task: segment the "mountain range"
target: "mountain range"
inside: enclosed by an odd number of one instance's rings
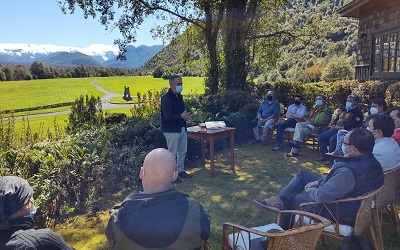
[[[118,67],[125,68],[137,68],[143,66],[146,61],[161,51],[165,47],[162,45],[157,45],[151,46],[141,45],[137,47],[131,45],[127,46],[127,50],[125,53],[126,61],[115,60],[118,53],[118,48],[112,45],[94,44],[84,48],[52,45],[50,44],[22,44],[0,43],[0,64],[4,64],[8,65],[21,63],[26,64],[30,64],[36,61],[40,61],[48,66],[57,67],[66,67],[83,65],[88,66]]]

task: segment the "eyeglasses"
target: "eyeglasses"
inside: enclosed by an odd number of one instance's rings
[[[349,143],[344,142],[343,143],[343,144],[349,146],[354,145]]]

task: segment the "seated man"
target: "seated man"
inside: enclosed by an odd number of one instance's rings
[[[384,184],[384,176],[381,165],[372,154],[374,143],[374,138],[371,132],[363,128],[355,128],[348,133],[344,138],[345,152],[349,155],[346,161],[340,162],[335,162],[329,174],[324,178],[320,178],[310,171],[306,169],[301,170],[279,193],[278,195],[268,198],[264,196],[254,199],[253,201],[264,208],[274,211],[298,209],[300,204],[306,202],[318,202],[322,203],[344,198],[356,197],[377,189]],[[353,226],[358,208],[359,202],[348,202],[339,205],[339,220],[341,224]],[[332,219],[331,214],[324,209],[318,214],[326,218]]]
[[[283,137],[283,133],[286,128],[290,127],[294,128],[296,125],[297,121],[302,121],[306,113],[306,108],[302,103],[303,99],[301,95],[296,95],[295,98],[294,104],[292,104],[288,107],[285,117],[286,115],[286,120],[275,124],[271,126],[271,130],[273,130],[277,127],[277,137],[275,147],[272,149],[275,151],[281,150],[283,147],[282,148]]]
[[[256,125],[253,129],[254,134],[256,143],[261,142],[265,147],[267,144],[267,136],[270,130],[270,126],[274,124],[277,117],[279,116],[280,112],[280,104],[275,100],[274,99],[274,92],[272,91],[268,91],[266,99],[261,104],[257,112],[257,118],[258,120]],[[262,135],[260,135],[260,127],[262,127]]]
[[[381,114],[385,113],[387,109],[387,105],[386,101],[382,98],[378,98],[371,101],[370,115]],[[348,131],[344,129],[340,129],[342,130],[339,130],[336,136],[336,148],[333,152],[329,153],[327,153],[327,155],[335,157],[339,156],[339,157],[343,156],[342,147],[343,140],[344,136],[348,133]],[[363,127],[367,127],[368,125],[368,120],[367,118],[363,125]]]
[[[305,117],[305,122],[297,122],[296,124],[292,142],[288,143],[292,147],[291,151],[285,156],[292,157],[298,156],[300,146],[305,136],[315,133],[318,134],[320,127],[326,125],[331,121],[332,115],[331,111],[326,103],[326,97],[322,95],[318,95],[316,98],[316,103],[314,107],[309,111]]]
[[[398,106],[399,107],[394,107],[390,113],[390,115],[394,121],[395,123],[395,129],[393,134],[392,137],[399,145],[400,147],[400,107]]]
[[[69,250],[74,248],[69,247],[60,235],[55,233],[50,229],[34,229],[34,222],[33,217],[36,211],[33,196],[33,189],[26,180],[16,176],[4,176],[0,178],[0,249],[29,249],[46,250],[50,249],[55,250]]]
[[[373,153],[375,157],[380,163],[384,171],[388,171],[392,169],[400,166],[400,148],[396,141],[391,137],[393,134],[395,126],[393,119],[389,115],[385,114],[378,114],[370,117],[367,130],[368,128],[374,136],[375,140],[375,144],[373,149]]]
[[[139,175],[142,180],[143,192],[129,194],[121,204],[115,206],[111,211],[111,215],[106,230],[106,234],[110,249],[150,249],[154,248],[183,249],[196,249],[202,247],[209,236],[210,232],[210,220],[200,204],[192,198],[188,197],[174,189],[171,184],[177,177],[176,164],[174,156],[166,149],[158,148],[150,152],[145,159]]]
[[[322,133],[318,136],[318,142],[320,150],[321,158],[317,161],[325,161],[326,165],[333,163],[329,161],[326,155],[328,152],[327,148],[329,143],[330,153],[334,150],[336,146],[337,133],[341,129],[349,130],[353,128],[360,127],[362,123],[363,119],[363,115],[361,111],[358,107],[359,99],[356,95],[348,95],[345,110],[338,114],[334,121],[332,123],[329,130]]]

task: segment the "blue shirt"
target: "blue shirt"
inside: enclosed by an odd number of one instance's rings
[[[288,107],[288,111],[294,114],[299,115],[303,117],[305,116],[306,112],[306,107],[302,104],[301,104],[298,106],[297,106],[294,104],[293,104]],[[290,118],[292,117],[288,117],[287,116],[285,117]],[[298,120],[300,119],[295,119]]]
[[[275,117],[279,116],[280,112],[280,107],[279,103],[275,100],[274,100],[270,103],[266,100],[264,100],[261,104],[257,112],[261,114],[261,118],[265,119],[271,116],[272,115]]]

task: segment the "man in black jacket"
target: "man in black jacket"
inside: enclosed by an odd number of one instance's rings
[[[180,178],[192,178],[192,175],[185,172],[184,168],[184,164],[187,148],[187,139],[186,122],[190,117],[190,113],[185,108],[183,98],[181,94],[182,88],[182,78],[177,75],[172,75],[169,80],[170,87],[167,93],[161,98],[161,131],[162,131],[167,143],[168,149],[176,158],[176,169]],[[177,178],[174,183],[179,183],[181,182],[179,178]]]
[[[117,205],[111,210],[111,214],[109,222],[107,226],[106,233],[110,249],[123,250],[133,249],[137,250],[154,249],[199,249],[204,245],[210,234],[210,220],[203,208],[197,201],[173,189],[171,182],[178,177],[174,156],[167,150],[162,148],[158,148],[150,152],[146,157],[140,172],[140,177],[142,180],[143,192],[129,194],[121,204]]]
[[[25,249],[50,250],[69,250],[71,249],[59,234],[54,233],[51,229],[33,229],[34,224],[33,215],[35,214],[36,210],[33,197],[33,190],[26,180],[16,176],[5,176],[0,178],[0,249],[4,250]]]

